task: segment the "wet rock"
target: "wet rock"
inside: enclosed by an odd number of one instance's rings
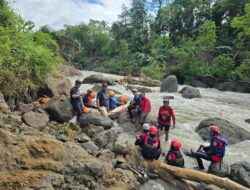
[[[193,83],[194,86],[197,87],[205,88],[209,88],[210,86],[204,82],[199,80],[194,80]]]
[[[175,75],[171,75],[167,77],[162,83],[160,88],[160,92],[177,92],[178,90],[178,84],[177,79]]]
[[[113,144],[112,151],[113,152],[117,154],[125,155],[128,154],[128,149],[126,144],[119,142],[115,142],[115,144]]]
[[[153,90],[147,87],[134,85],[128,85],[127,88],[132,91],[134,89],[136,89],[140,92],[148,93],[149,92],[153,92]]]
[[[47,115],[42,113],[39,113],[31,111],[32,112],[29,112],[23,115],[22,119],[26,124],[30,126],[38,129],[41,128],[45,127],[49,121],[49,119]]]
[[[209,167],[208,169],[208,173],[209,173],[222,177],[227,177],[229,175],[230,169],[228,165],[226,163],[222,162],[221,164],[219,163],[215,163],[211,162]]]
[[[114,125],[113,121],[106,117],[99,115],[88,113],[90,114],[83,114],[79,122],[79,123],[82,128],[87,127],[92,124],[98,126],[103,126],[105,130],[110,129]]]
[[[250,124],[250,119],[246,119],[245,122]]]
[[[56,139],[63,142],[67,142],[68,138],[66,135],[62,134],[61,134],[57,136]]]
[[[182,97],[190,99],[195,98],[201,98],[201,95],[199,90],[193,87],[184,87],[179,93],[183,94],[182,95]]]
[[[114,85],[114,80],[108,77],[106,77],[100,74],[95,74],[91,75],[85,78],[84,79],[82,82],[84,84],[91,84],[98,83],[102,83],[106,82],[109,85]]]
[[[69,97],[62,95],[64,96],[56,96],[52,98],[51,98],[49,102],[43,105],[42,104],[42,109],[44,109],[50,116],[51,120],[54,120],[60,122],[66,122],[70,120],[73,116],[73,109],[71,104],[70,101]]]
[[[245,161],[240,161],[242,162],[238,162],[231,165],[231,167],[230,178],[234,181],[238,182],[238,183],[250,188],[250,163]]]
[[[50,90],[52,92],[52,96],[65,95],[69,96],[70,91],[71,87],[71,83],[70,80],[63,75],[59,72],[55,71],[56,72],[49,73],[48,77],[45,79],[45,83],[49,91]]]
[[[118,138],[117,131],[113,129],[108,129],[110,130],[105,130],[95,135],[94,136],[92,140],[93,140],[98,147],[102,148],[111,143],[114,143],[117,139]]]
[[[90,138],[85,134],[83,133],[79,135],[76,137],[76,140],[80,143],[85,143],[90,141]]]
[[[10,111],[10,109],[8,105],[5,101],[3,94],[0,92],[0,111],[8,111],[6,112]]]
[[[94,142],[90,141],[85,143],[80,143],[80,146],[85,149],[85,150],[91,154],[93,154],[93,155],[97,153],[99,149]]]
[[[172,99],[175,99],[175,97],[171,95],[165,95],[161,98],[166,99],[170,99],[168,100]]]
[[[98,158],[105,161],[112,161],[113,157],[114,157],[114,153],[112,151],[108,149],[104,149],[100,151],[99,151],[97,155],[97,159]]]
[[[210,140],[210,136],[208,130],[207,130],[210,125],[215,125],[219,126],[221,130],[221,134],[226,138],[229,144],[233,144],[246,140],[250,139],[250,132],[249,132],[242,128],[226,120],[219,118],[215,118],[208,118],[200,122],[198,126],[195,131],[201,136],[203,140],[208,141]]]
[[[214,88],[215,88],[222,91],[231,91],[245,93],[243,92],[248,93],[250,92],[250,90],[249,83],[239,82],[221,82],[223,83],[219,83],[214,86]]]

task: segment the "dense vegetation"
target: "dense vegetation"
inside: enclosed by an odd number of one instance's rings
[[[82,23],[76,26],[66,26],[62,33],[75,39],[81,43],[82,49],[75,61],[85,67],[90,68],[93,64],[96,70],[106,72],[137,75],[144,74],[156,79],[161,79],[163,76],[171,73],[176,74],[181,82],[190,82],[194,79],[205,76],[212,76],[222,80],[250,81],[250,0],[242,0],[240,1],[230,0],[132,0],[130,8],[123,6],[118,20],[109,27],[106,22],[90,20],[88,24]],[[43,26],[43,31],[47,28]]]
[[[26,22],[22,19],[10,8],[5,0],[0,0],[0,91],[7,95],[23,94],[34,91],[34,90],[43,85],[45,76],[49,71],[57,66],[61,62],[61,58],[58,53],[58,48],[57,43],[53,40],[51,36],[42,32],[33,32],[31,31],[34,25],[31,21]]]

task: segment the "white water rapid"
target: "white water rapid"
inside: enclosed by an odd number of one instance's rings
[[[151,100],[152,110],[151,114],[153,114],[156,118],[160,105],[162,105],[162,97],[166,95],[170,95],[174,96],[174,100],[170,100],[170,105],[174,108],[176,116],[177,122],[176,128],[170,130],[170,141],[174,138],[181,140],[183,149],[189,150],[192,148],[197,149],[204,142],[194,130],[198,126],[199,122],[206,118],[213,117],[219,117],[227,120],[245,129],[250,132],[250,124],[246,123],[245,120],[250,118],[250,94],[230,92],[222,92],[215,89],[207,88],[209,89],[199,88],[202,98],[188,99],[183,98],[180,93],[160,93],[159,88],[152,88],[156,91],[145,95]],[[230,165],[238,161],[250,161],[250,140],[247,140],[227,147],[226,154],[224,162]],[[119,140],[123,141],[127,140],[133,144],[135,140],[135,133],[133,128],[127,127],[129,128],[120,129]],[[73,85],[76,78],[83,79],[92,74],[99,74],[92,71],[81,71],[82,75],[78,77],[76,76],[70,78]],[[115,89],[122,93],[122,94],[132,96],[132,93],[119,84],[111,88]],[[196,163],[193,159],[185,156],[185,166],[188,168],[192,168]],[[165,142],[162,135],[161,140],[162,149],[164,153],[169,149],[169,143]],[[142,189],[153,189],[158,183],[150,181],[150,183],[142,187]],[[81,92],[85,91],[89,88],[93,87],[93,85],[85,84],[81,86]],[[120,76],[101,73],[102,75],[114,78],[123,78]],[[179,91],[185,86],[179,84]],[[160,160],[164,160],[164,156],[161,156]],[[208,166],[209,162],[205,162],[206,166]],[[168,188],[165,185],[164,188]]]

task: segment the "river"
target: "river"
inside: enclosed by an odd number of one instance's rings
[[[190,150],[192,148],[197,149],[200,144],[209,143],[202,140],[199,135],[195,132],[195,128],[198,126],[199,122],[206,118],[213,117],[219,117],[227,120],[245,129],[250,132],[250,124],[246,123],[245,120],[250,118],[250,94],[230,92],[224,92],[210,88],[199,88],[202,98],[188,99],[183,98],[180,93],[160,93],[160,87],[153,87],[154,93],[147,93],[146,96],[151,100],[152,110],[151,114],[156,118],[159,108],[162,104],[162,97],[169,95],[174,96],[174,100],[170,100],[170,105],[174,108],[176,116],[177,122],[176,128],[170,130],[170,141],[174,138],[181,140],[183,146],[186,150]],[[247,140],[227,147],[226,155],[224,159],[224,162],[230,165],[238,161],[250,161],[250,153],[249,149],[250,145],[250,140]],[[129,140],[133,145],[136,133],[128,127],[118,128],[121,132],[118,139],[122,141]],[[81,71],[82,75],[78,77],[76,76],[70,78],[72,85],[76,78],[83,79],[92,74],[99,74],[92,71]],[[142,189],[162,189],[155,186],[162,186],[160,181],[154,182],[150,181],[147,185],[142,187]],[[133,94],[121,85],[117,85],[112,88],[117,90],[123,94],[131,96]],[[185,156],[185,165],[187,168],[191,168],[197,163],[191,158]],[[169,148],[169,143],[164,142],[164,138],[162,135],[161,141],[163,152],[166,152]],[[94,86],[87,84],[83,84],[80,89],[82,92]],[[117,79],[122,78],[121,76],[101,73],[102,75]],[[179,85],[179,91],[185,86],[183,85]],[[160,160],[164,161],[164,156],[161,156]],[[205,166],[208,166],[209,162],[205,162]],[[163,184],[165,189],[170,188]]]

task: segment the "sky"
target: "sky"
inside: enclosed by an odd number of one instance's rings
[[[118,16],[121,12],[121,8],[122,4],[129,5],[132,0],[9,0],[9,3],[12,8],[26,20],[30,20],[34,22],[37,29],[41,26],[48,25],[54,29],[62,29],[64,24],[71,25],[76,25],[82,22],[88,23],[89,19],[98,20],[105,20],[110,24],[118,19]]]

